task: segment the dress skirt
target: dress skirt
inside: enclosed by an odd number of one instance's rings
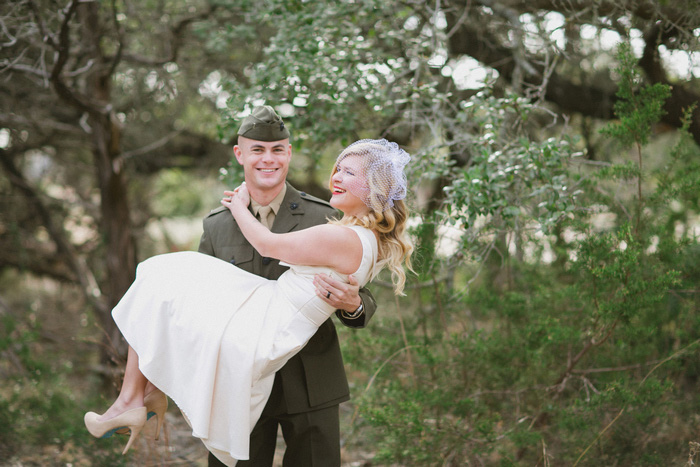
[[[325,273],[347,282],[347,277],[328,268],[292,265],[278,280],[270,280],[254,275],[218,258],[194,252],[179,252],[155,256],[139,264],[135,281],[112,312],[115,321],[129,345],[137,352],[141,372],[177,404],[191,426],[193,435],[201,439],[209,450],[228,466],[235,465],[237,459],[248,459],[250,434],[264,407],[271,391],[275,372],[304,347],[319,327],[336,310],[316,296],[312,278],[319,273]],[[360,284],[367,283],[376,260],[377,248],[373,233],[361,227],[352,227],[363,242],[362,266],[354,274]]]
[[[321,323],[317,324],[300,314],[281,290],[278,283],[248,273],[217,258],[193,252],[183,252],[152,257],[139,265],[135,282],[113,311],[113,316],[124,337],[139,356],[139,366],[143,374],[177,404],[191,425],[193,436],[200,438],[217,457],[229,456],[228,465],[234,465],[234,459],[248,459],[249,436],[270,394],[275,372],[306,344]],[[335,310],[329,310],[322,319],[326,319]]]

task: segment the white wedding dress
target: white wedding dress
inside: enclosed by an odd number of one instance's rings
[[[317,273],[325,273],[347,282],[347,277],[328,268],[293,265],[276,281],[253,275],[217,258],[194,252],[181,252],[155,256],[139,264],[135,281],[111,313],[126,340],[139,356],[139,366],[144,375],[175,402],[188,420],[194,436],[200,438],[211,452],[227,465],[235,465],[237,459],[248,459],[250,434],[270,394],[275,374],[294,354],[300,351],[320,326],[335,310],[316,296],[312,280]],[[372,278],[379,248],[373,232],[363,227],[351,226],[362,241],[363,254],[360,266],[354,275],[362,286]]]

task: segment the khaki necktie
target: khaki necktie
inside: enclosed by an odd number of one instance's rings
[[[272,209],[269,205],[267,206],[260,206],[258,212],[258,216],[261,223],[263,225],[269,230],[271,227],[271,218],[270,214],[272,213]]]

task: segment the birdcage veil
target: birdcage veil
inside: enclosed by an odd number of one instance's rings
[[[404,170],[410,159],[410,155],[396,144],[385,139],[364,139],[353,143],[343,150],[336,160],[336,167],[345,158],[352,155],[360,156],[367,184],[362,186],[349,186],[348,189],[371,209],[382,212],[393,207],[396,200],[405,199],[407,192],[407,179]]]

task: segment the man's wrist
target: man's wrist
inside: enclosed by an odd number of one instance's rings
[[[358,319],[363,313],[364,315],[364,307],[362,303],[360,303],[360,305],[354,311],[350,312],[344,311],[346,310],[341,310],[341,316],[346,319]]]

